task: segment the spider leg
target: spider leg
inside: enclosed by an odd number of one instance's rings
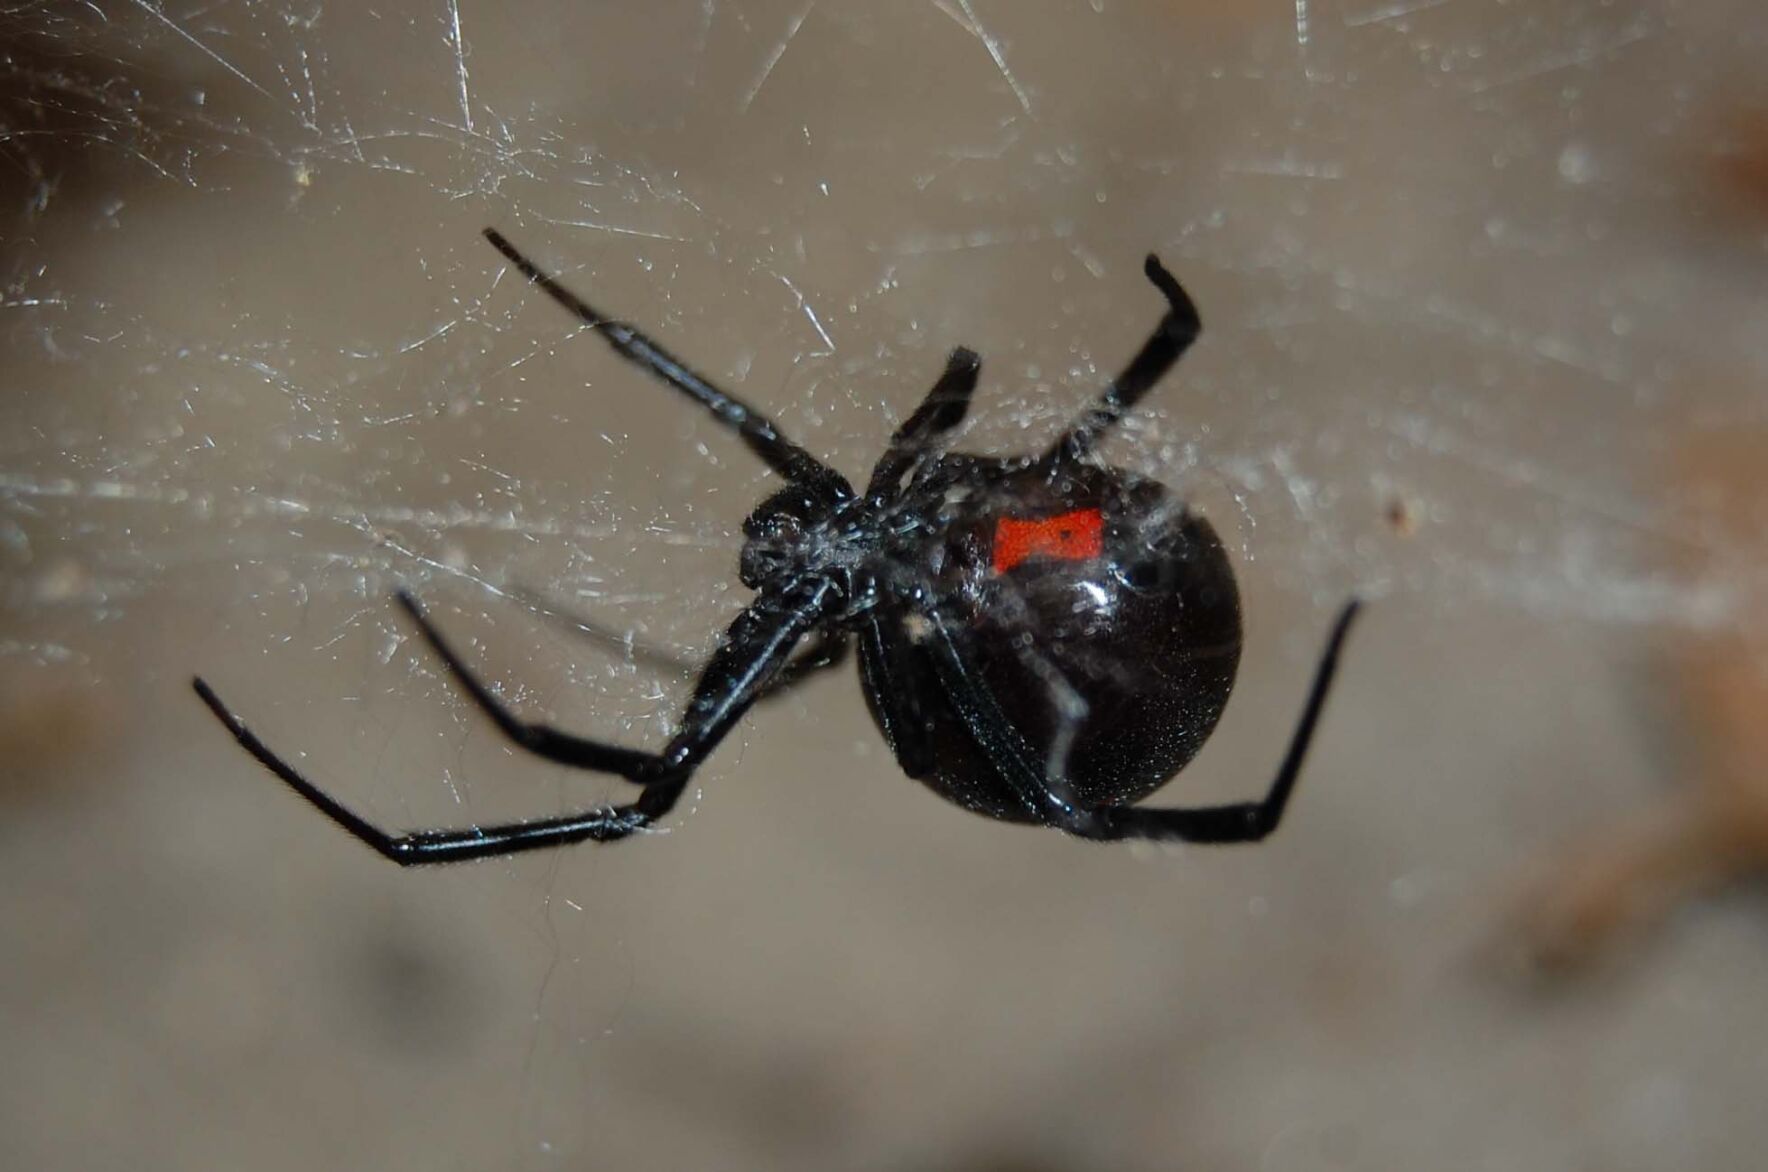
[[[542,758],[570,766],[614,773],[643,785],[656,773],[658,759],[651,754],[573,735],[544,724],[522,720],[492,692],[445,639],[415,595],[402,589],[394,596],[418,626],[422,635],[466,692],[514,744]],[[756,681],[744,705],[776,695],[820,671],[837,665],[847,650],[844,636],[828,633],[799,655],[771,664],[766,678]],[[750,616],[775,610],[761,598],[728,630],[720,647],[703,671],[694,703],[699,703],[710,679],[727,660],[733,641],[742,643],[754,638],[745,625]],[[809,628],[796,629],[791,641],[795,644]],[[671,665],[680,662],[666,652],[657,652]],[[692,665],[682,662],[683,671],[692,670]]]
[[[1012,723],[956,641],[949,623],[936,609],[926,614],[931,626],[924,643],[945,696],[980,748],[1036,821],[1068,830],[1084,815],[1062,776],[1054,773]]]
[[[840,666],[846,661],[850,652],[850,642],[844,633],[824,630],[812,644],[783,664],[779,670],[756,694],[756,703],[780,697],[810,678]]]
[[[746,445],[779,474],[794,482],[821,486],[838,500],[853,495],[843,477],[786,437],[769,418],[706,379],[633,326],[607,317],[539,268],[493,228],[483,229],[484,237],[530,281],[599,334],[621,356],[705,406],[725,424],[738,432]]]
[[[409,591],[399,590],[395,599],[414,621],[427,642],[451,672],[457,682],[513,744],[547,760],[579,768],[614,773],[636,783],[648,780],[654,767],[651,754],[569,734],[545,724],[523,720],[499,699],[460,657],[428,617],[420,601]]]
[[[918,408],[898,429],[873,471],[867,490],[868,497],[882,498],[914,464],[937,436],[957,426],[966,415],[979,377],[980,357],[968,348],[958,347],[952,351],[945,370]]]
[[[1339,612],[1323,653],[1301,715],[1275,779],[1262,800],[1208,807],[1152,809],[1129,806],[1084,806],[1076,802],[1061,778],[1050,776],[966,661],[945,622],[935,617],[929,645],[949,699],[991,762],[1037,818],[1078,837],[1107,841],[1136,838],[1201,843],[1259,842],[1278,827],[1292,793],[1336,672],[1341,651],[1362,602],[1353,599]]]
[[[392,833],[372,824],[312,783],[266,746],[200,677],[192,682],[196,692],[242,747],[279,778],[361,842],[400,865],[461,861],[587,841],[613,841],[643,829],[672,809],[694,771],[754,701],[770,677],[782,668],[797,641],[816,625],[832,601],[836,587],[827,580],[815,580],[780,599],[760,599],[733,622],[723,643],[708,663],[688,705],[681,728],[661,753],[653,754],[602,746],[643,767],[610,770],[646,783],[636,801],[616,807],[602,807],[553,818],[482,826]],[[471,694],[496,717],[502,705],[481,698],[482,686],[451,658],[416,610],[423,628]],[[594,743],[567,738],[580,746]]]
[[[929,722],[922,704],[922,696],[934,694],[938,681],[916,678],[928,674],[923,670],[917,671],[918,659],[904,654],[901,642],[887,639],[876,614],[866,617],[859,634],[861,646],[860,666],[866,695],[875,705],[879,725],[894,756],[908,778],[919,780],[934,775],[935,752],[928,733]]]
[[[1145,260],[1145,273],[1166,298],[1169,308],[1147,341],[1125,369],[1107,386],[1095,404],[1061,436],[1043,458],[1052,464],[1084,458],[1094,446],[1172,367],[1201,333],[1201,319],[1189,295],[1155,255],[1151,254]]]
[[[1297,780],[1335,674],[1342,647],[1362,603],[1354,598],[1342,608],[1329,636],[1305,704],[1278,772],[1265,796],[1259,801],[1193,808],[1101,807],[1090,812],[1091,818],[1071,832],[1099,840],[1145,839],[1202,843],[1236,843],[1261,841],[1278,827]]]
[[[511,589],[508,594],[544,617],[608,650],[619,652],[630,660],[682,676],[696,672],[699,663],[671,649],[624,634],[613,627],[555,604],[540,593],[524,589]],[[757,702],[776,698],[810,677],[840,664],[849,650],[845,635],[837,631],[823,630],[814,642],[785,663],[756,696]]]
[[[276,754],[199,677],[193,680],[194,690],[235,739],[253,757],[351,835],[387,859],[401,865],[473,859],[592,839],[603,841],[626,836],[644,825],[643,820],[618,808],[602,808],[560,818],[471,829],[393,833],[376,826],[329,795]]]

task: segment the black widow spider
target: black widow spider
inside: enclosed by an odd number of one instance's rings
[[[705,406],[786,482],[746,519],[738,575],[758,596],[734,621],[700,674],[677,733],[658,754],[579,737],[517,716],[468,668],[408,591],[395,597],[467,694],[516,745],[550,761],[617,775],[643,787],[630,804],[505,825],[388,833],[351,811],[276,755],[197,677],[195,691],[247,752],[352,835],[397,864],[450,862],[590,840],[611,842],[648,827],[674,806],[694,771],[755,701],[837,661],[851,634],[859,639],[862,685],[872,715],[904,771],[950,801],[993,818],[1044,825],[1092,840],[1151,839],[1211,843],[1258,841],[1277,828],[1295,783],[1359,602],[1349,601],[1336,619],[1278,775],[1262,800],[1197,808],[1149,809],[1134,806],[1187,764],[1211,732],[1230,694],[1242,646],[1238,593],[1226,555],[1212,527],[1153,481],[1094,461],[1092,447],[1169,369],[1200,333],[1199,314],[1178,281],[1150,254],[1144,271],[1169,304],[1151,337],[1095,404],[1041,456],[998,459],[945,452],[935,442],[964,418],[980,372],[978,355],[959,347],[921,406],[898,428],[863,491],[781,434],[772,421],[715,386],[630,325],[607,318],[539,269],[495,230],[483,234],[519,271],[632,362]],[[795,645],[812,634],[816,642],[794,657]]]

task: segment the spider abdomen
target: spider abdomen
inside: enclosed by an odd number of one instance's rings
[[[908,771],[952,801],[996,818],[1041,821],[996,765],[1003,753],[1062,785],[1083,805],[1124,805],[1157,790],[1192,759],[1215,726],[1232,688],[1241,646],[1238,594],[1225,552],[1212,528],[1155,482],[1091,464],[1063,468],[955,457],[925,488],[943,497],[938,525],[927,534],[917,569],[926,586],[917,596],[885,591],[877,631],[863,652],[874,716]]]

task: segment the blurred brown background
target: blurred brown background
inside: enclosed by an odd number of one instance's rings
[[[0,18],[0,378],[0,1163],[9,1168],[561,1168],[881,1169],[1753,1168],[1767,1133],[1761,994],[1768,958],[1759,892],[1729,887],[1633,944],[1606,942],[1578,980],[1542,986],[1525,962],[1544,941],[1512,927],[1522,874],[1552,889],[1559,848],[1675,797],[1726,724],[1689,718],[1689,641],[1725,641],[1760,612],[1762,562],[1729,536],[1750,463],[1715,491],[1677,472],[1693,437],[1762,426],[1768,372],[1762,62],[1768,19],[1756,2],[821,2],[303,4],[32,7]],[[1239,691],[1211,745],[1162,800],[1255,794],[1273,771],[1331,610],[1353,588],[1373,597],[1283,833],[1256,850],[1111,850],[965,816],[899,776],[845,672],[755,715],[716,757],[667,833],[619,847],[402,873],[351,843],[241,754],[188,692],[198,670],[318,781],[387,824],[418,826],[547,814],[613,795],[612,784],[517,757],[453,694],[386,603],[407,582],[528,710],[638,743],[662,738],[684,685],[573,640],[500,592],[528,588],[670,645],[702,650],[736,608],[737,525],[768,482],[738,445],[510,279],[478,233],[487,224],[771,411],[803,443],[857,474],[961,341],[986,357],[968,448],[1013,451],[1045,440],[1139,341],[1160,309],[1138,262],[1158,249],[1200,302],[1206,337],[1110,455],[1185,489],[1224,531],[1241,572],[1249,635]]]

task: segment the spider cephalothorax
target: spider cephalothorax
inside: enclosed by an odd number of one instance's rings
[[[622,776],[644,788],[630,805],[507,825],[389,834],[351,812],[276,756],[198,678],[195,690],[250,753],[350,833],[398,863],[444,862],[633,834],[672,808],[695,769],[751,705],[838,661],[855,639],[868,707],[904,771],[955,803],[996,818],[1051,826],[1085,838],[1236,842],[1263,839],[1281,820],[1359,604],[1353,600],[1339,614],[1278,775],[1260,801],[1196,808],[1151,809],[1134,806],[1188,764],[1212,731],[1230,695],[1242,645],[1238,594],[1226,554],[1212,527],[1157,482],[1095,461],[1092,447],[1164,374],[1198,335],[1200,320],[1182,286],[1150,255],[1145,273],[1167,299],[1168,310],[1142,349],[1088,411],[1041,456],[997,459],[947,452],[937,442],[964,418],[979,377],[979,358],[960,347],[923,403],[898,429],[861,493],[750,407],[721,390],[629,325],[606,318],[540,270],[493,230],[486,237],[518,269],[629,360],[707,407],[787,482],[746,519],[738,576],[756,594],[704,666],[675,737],[654,754],[575,736],[516,717],[460,659],[409,593],[397,598],[468,694],[515,743],[549,760]]]

